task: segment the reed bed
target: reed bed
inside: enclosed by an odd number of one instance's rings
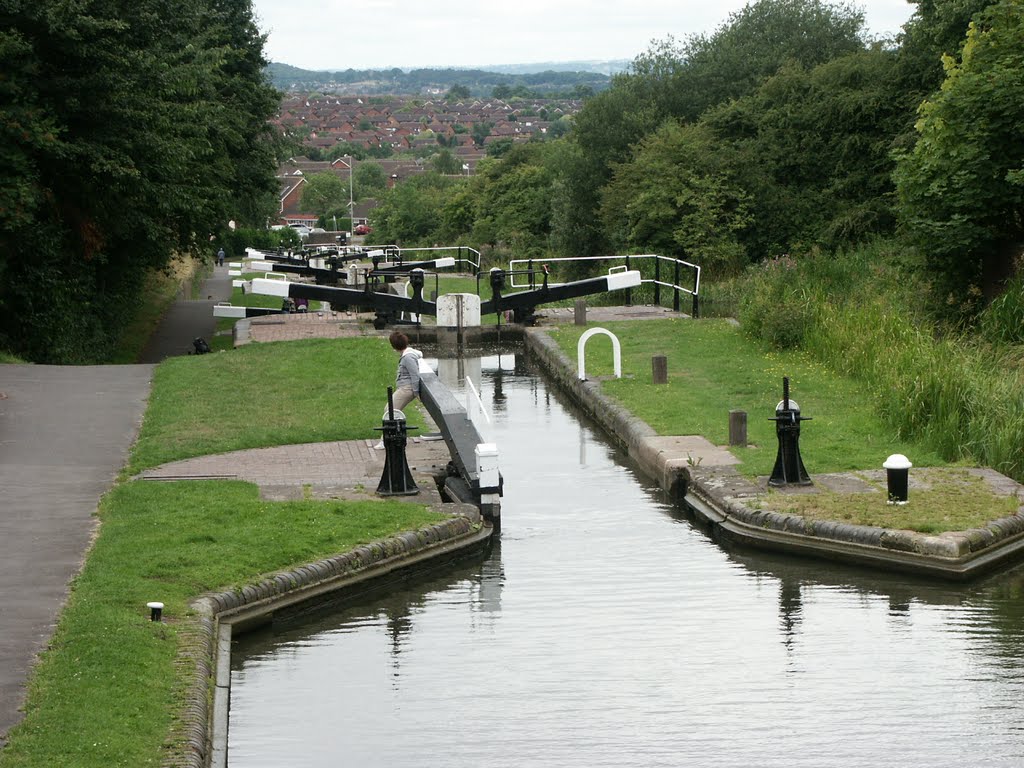
[[[746,331],[779,347],[797,346],[832,369],[861,380],[873,395],[878,411],[902,438],[922,440],[948,460],[971,462],[991,467],[1019,481],[1024,481],[1024,375],[1021,371],[1019,346],[990,339],[1013,338],[1013,329],[1000,333],[999,318],[984,316],[978,323],[987,333],[970,330],[948,331],[921,312],[921,298],[927,289],[915,272],[893,259],[890,247],[875,245],[850,254],[818,254],[799,259],[774,261],[753,271],[746,279],[741,315]],[[1000,316],[1012,322],[1017,313],[999,304]]]

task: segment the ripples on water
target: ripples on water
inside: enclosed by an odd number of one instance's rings
[[[558,396],[511,355],[483,360],[483,397],[495,421],[491,436],[499,445],[504,486],[501,541],[487,561],[460,568],[414,589],[355,606],[311,625],[242,637],[234,651],[229,748],[230,768],[277,766],[867,766],[1024,766],[1021,574],[1006,574],[970,587],[939,585],[810,561],[720,547],[676,509],[589,425],[581,425]]]

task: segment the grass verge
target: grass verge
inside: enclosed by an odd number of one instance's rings
[[[318,339],[268,344],[250,344],[231,352],[170,358],[157,368],[145,420],[127,469],[129,474],[176,459],[258,447],[376,437],[387,400],[386,387],[393,386],[397,358],[385,339],[377,336],[335,340]],[[409,411],[409,425],[422,426],[422,418],[415,407]]]
[[[340,502],[269,502],[260,500],[254,485],[225,481],[164,483],[141,482],[122,484],[105,497],[98,512],[103,527],[84,568],[76,580],[56,633],[31,680],[25,720],[12,730],[0,758],[2,768],[98,767],[161,765],[189,677],[174,664],[180,649],[190,643],[189,600],[206,591],[235,587],[257,581],[260,575],[349,550],[355,546],[438,521],[440,516],[421,505],[392,501]],[[150,599],[165,602],[165,623],[150,623],[145,605]]]
[[[740,470],[750,476],[771,474],[778,446],[773,418],[775,406],[782,398],[782,377],[790,376],[791,394],[810,421],[803,422],[800,451],[811,474],[878,468],[891,453],[905,453],[918,467],[939,466],[948,463],[925,443],[897,438],[876,411],[869,390],[851,379],[840,376],[800,352],[767,352],[726,320],[675,320],[611,322],[603,325],[621,340],[623,379],[604,378],[613,374],[611,341],[599,336],[587,344],[586,372],[589,378],[602,378],[602,389],[662,435],[702,435],[718,446],[728,443],[728,411],[747,411],[749,447],[732,449],[742,463]],[[571,360],[576,360],[578,339],[586,327],[564,326],[552,329],[550,333]],[[652,384],[652,355],[666,355],[670,379],[666,385]]]
[[[958,468],[939,469],[930,488],[913,490],[907,505],[891,505],[887,503],[887,487],[883,484],[875,484],[880,493],[839,493],[820,489],[814,494],[793,494],[770,490],[757,503],[758,508],[776,512],[793,514],[812,519],[843,522],[852,524],[906,530],[934,534],[980,527],[992,520],[1016,514],[1022,500],[1015,496],[998,496],[989,489],[984,480]]]

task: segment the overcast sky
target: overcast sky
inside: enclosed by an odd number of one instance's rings
[[[711,32],[747,3],[743,0],[625,0],[455,0],[253,0],[259,28],[270,34],[265,51],[268,60],[316,70],[327,70],[432,67],[484,67],[488,65],[587,60],[631,59],[648,48],[650,42],[671,36],[681,40],[694,33]],[[876,35],[895,34],[914,9],[906,0],[867,0],[854,4],[865,11],[868,31]]]

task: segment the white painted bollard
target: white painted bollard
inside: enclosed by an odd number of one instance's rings
[[[908,503],[909,470],[913,465],[905,455],[899,454],[894,454],[889,456],[883,464],[883,468],[887,471],[887,491],[889,504],[904,505]]]
[[[480,499],[480,506],[482,514],[494,522],[500,517],[500,489],[501,481],[499,469],[499,458],[497,445],[493,443],[479,443],[475,449],[476,467],[481,494]]]
[[[586,381],[585,362],[585,347],[590,338],[597,334],[601,334],[609,336],[612,340],[613,352],[613,360],[614,374],[616,378],[621,378],[621,346],[619,341],[615,335],[606,329],[602,328],[594,328],[585,332],[580,338],[578,344],[578,379],[582,381]]]
[[[457,293],[440,296],[437,302],[437,325],[441,327],[456,328],[460,329],[481,326],[480,297],[474,294],[463,294]]]

